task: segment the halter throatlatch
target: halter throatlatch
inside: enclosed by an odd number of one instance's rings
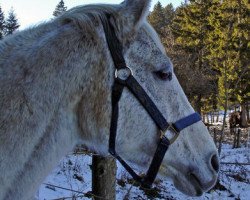
[[[199,113],[194,113],[177,121],[174,123],[168,123],[162,114],[150,98],[142,87],[137,81],[134,77],[132,71],[126,64],[124,57],[123,58],[122,46],[115,33],[114,27],[110,22],[110,14],[107,14],[107,19],[102,19],[102,22],[107,42],[115,67],[115,78],[114,83],[112,89],[112,113],[110,131],[109,146],[109,150],[110,154],[116,158],[130,174],[136,181],[140,182],[142,187],[150,188],[155,179],[166,152],[170,144],[171,144],[176,140],[179,135],[180,131],[189,126],[201,120]],[[117,125],[119,114],[119,101],[121,97],[124,87],[128,88],[131,93],[135,96],[151,117],[161,132],[159,139],[158,145],[146,175],[142,177],[136,174],[134,170],[116,153],[115,147],[116,143]],[[171,136],[165,135],[169,130],[172,134]]]

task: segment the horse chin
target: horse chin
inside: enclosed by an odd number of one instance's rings
[[[189,178],[189,177],[183,175],[181,176],[175,176],[173,179],[174,186],[180,191],[185,194],[189,196],[201,196],[204,192],[199,183],[197,180]]]
[[[168,169],[163,170],[163,167],[161,167],[160,172],[161,177],[166,177],[166,176],[172,179],[174,186],[181,192],[189,196],[200,196],[205,192],[202,188],[198,180],[195,178],[187,174],[185,175],[184,173],[178,172],[173,168],[171,167]]]

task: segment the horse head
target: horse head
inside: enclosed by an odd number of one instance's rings
[[[111,91],[115,81],[117,71],[116,66],[122,65],[126,65],[125,70],[120,70],[120,72],[125,79],[132,76],[134,81],[137,86],[125,85],[120,91],[118,108],[119,114],[115,127],[115,137],[111,143],[115,143],[115,156],[134,164],[140,167],[144,171],[148,169],[158,147],[162,132],[157,125],[157,119],[152,119],[153,111],[151,113],[145,107],[144,98],[140,99],[143,94],[135,94],[139,91],[144,90],[162,116],[171,124],[181,119],[185,119],[194,113],[194,110],[188,101],[175,75],[173,66],[163,47],[157,34],[149,24],[146,19],[149,12],[150,0],[126,0],[115,8],[115,11],[102,16],[101,24],[105,28],[101,28],[105,49],[109,63],[105,70],[109,73],[110,80],[105,89]],[[199,195],[213,187],[217,179],[219,164],[217,151],[212,139],[207,129],[203,123],[199,120],[195,123],[190,124],[178,133],[178,137],[169,147],[162,161],[159,173],[163,178],[168,177],[172,179],[176,187],[181,191],[189,195]],[[95,143],[101,146],[104,154],[108,151],[108,140],[110,143],[109,135],[101,133],[104,137],[96,136]],[[113,117],[111,109],[111,101],[109,100],[109,113],[108,118]],[[173,130],[166,129],[164,134],[167,134]],[[114,32],[115,36],[111,36],[108,32]],[[105,30],[106,26],[111,26],[111,29]],[[98,151],[94,144],[91,148]],[[117,55],[119,51],[123,55]],[[106,126],[110,127],[110,121]],[[118,58],[118,62],[116,56],[125,58]],[[109,99],[111,98],[111,93],[109,93]]]

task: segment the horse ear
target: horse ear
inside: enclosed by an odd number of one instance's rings
[[[126,19],[127,25],[130,30],[135,30],[139,28],[141,28],[140,27],[146,19],[149,13],[149,11],[151,0],[125,0],[125,1],[121,3],[122,7],[121,12],[122,16]]]

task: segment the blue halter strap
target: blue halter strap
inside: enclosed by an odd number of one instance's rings
[[[201,118],[199,114],[195,112],[195,113],[192,114],[177,121],[173,124],[174,127],[177,132],[179,132],[189,126],[201,120]]]

